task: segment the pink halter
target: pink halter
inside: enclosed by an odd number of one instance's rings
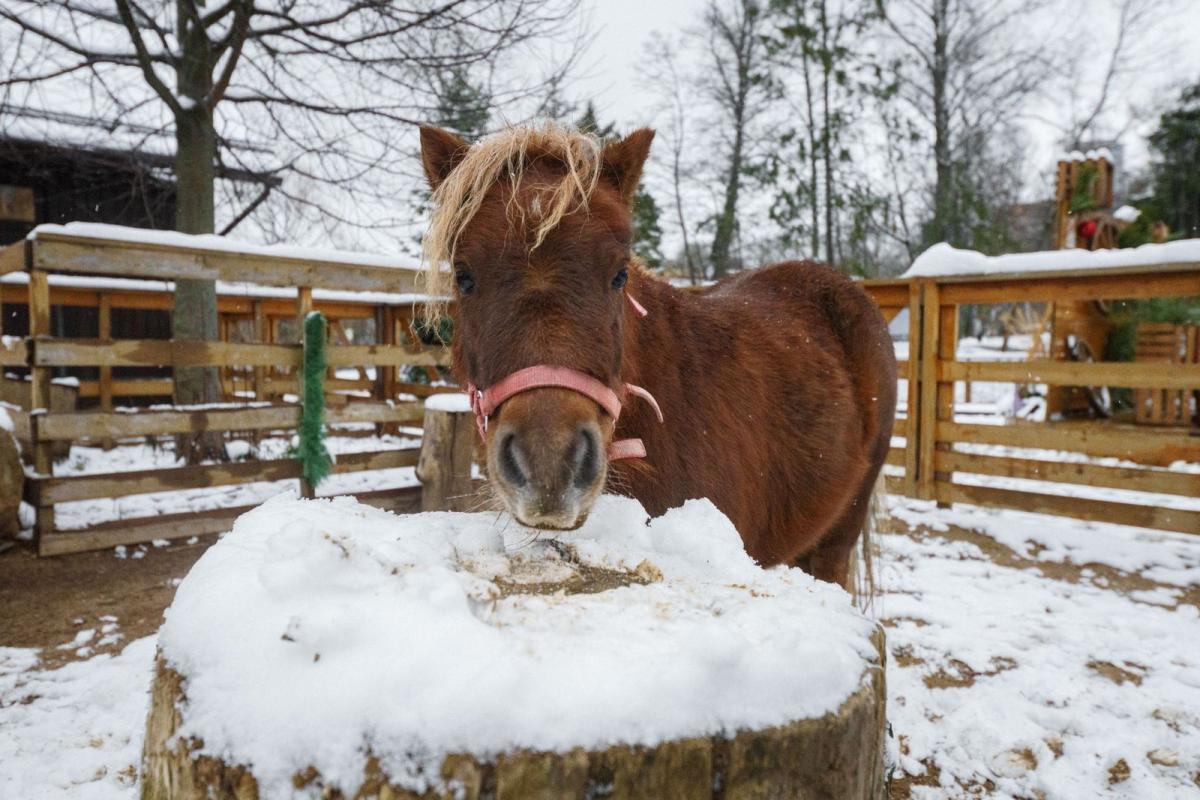
[[[532,389],[548,387],[565,388],[579,393],[594,401],[613,418],[615,426],[622,408],[621,398],[606,384],[586,374],[566,367],[545,365],[538,365],[513,372],[485,390],[479,390],[474,384],[468,383],[466,388],[481,438],[485,438],[489,419],[503,402],[515,395]],[[646,450],[641,439],[632,438],[611,442],[608,453],[609,460],[646,457]],[[660,407],[654,397],[644,388],[630,384],[624,384],[625,391],[634,394],[651,405],[660,423],[664,420]],[[637,314],[644,317],[647,312],[633,297],[627,294],[627,298]]]

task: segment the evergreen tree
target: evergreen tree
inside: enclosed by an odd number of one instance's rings
[[[1186,238],[1200,237],[1200,83],[1183,91],[1179,106],[1161,115],[1158,129],[1150,136],[1150,143],[1156,157],[1153,169],[1154,205],[1173,233]]]
[[[616,132],[614,122],[603,126],[599,121],[593,101],[588,100],[582,113],[575,124],[578,129],[586,133],[591,133],[604,141],[619,138]]]
[[[444,75],[439,76],[436,93],[437,101],[433,123],[454,132],[470,141],[480,138],[488,129],[492,99],[486,89],[474,85],[466,69],[462,67],[456,67]]]
[[[635,254],[651,269],[660,269],[664,260],[661,250],[662,231],[659,206],[643,184],[639,184],[634,200],[633,212],[634,232],[632,247]],[[613,122],[601,123],[592,100],[588,100],[583,111],[574,124],[579,130],[596,136],[604,142],[620,140],[621,136]]]
[[[634,233],[633,250],[651,270],[661,269],[664,259],[661,249],[662,231],[660,220],[660,208],[643,184],[638,187],[635,195],[633,209]]]

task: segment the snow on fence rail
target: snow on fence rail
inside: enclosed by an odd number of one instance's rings
[[[893,469],[888,481],[890,490],[927,500],[1011,508],[1190,533],[1200,533],[1200,512],[1191,501],[1200,494],[1200,427],[1153,428],[1104,420],[1035,423],[1015,420],[1002,424],[969,423],[955,416],[955,383],[964,382],[1041,383],[1062,386],[1098,386],[1195,392],[1200,404],[1200,364],[1039,361],[965,362],[957,357],[959,306],[996,303],[1113,300],[1200,296],[1200,241],[1187,246],[1163,245],[1159,262],[1151,245],[1132,251],[1111,251],[1100,257],[1080,250],[1080,267],[1060,252],[1011,257],[1012,270],[1000,258],[987,260],[987,271],[971,272],[982,256],[945,248],[937,254],[938,267],[896,280],[864,282],[890,322],[904,307],[909,310],[909,358],[901,363],[900,376],[907,379],[906,417],[897,420],[895,435],[906,440],[889,454],[889,464],[904,468],[901,476]],[[1061,268],[1043,269],[1037,260],[1043,256]],[[1087,489],[1064,490],[1063,484]],[[961,270],[952,261],[961,256]]]
[[[297,391],[303,350],[300,344],[201,342],[149,339],[112,339],[101,320],[101,339],[54,337],[51,326],[51,273],[70,273],[71,280],[132,278],[165,281],[200,278],[293,289],[295,319],[302,320],[313,308],[314,291],[352,300],[361,292],[365,303],[410,303],[415,270],[375,258],[357,258],[324,252],[308,253],[295,249],[241,247],[207,237],[132,231],[105,225],[40,226],[27,240],[0,251],[0,272],[26,271],[30,337],[23,341],[6,341],[0,351],[0,366],[29,367],[31,380],[29,425],[35,471],[26,482],[26,498],[35,508],[39,553],[54,554],[225,531],[246,507],[115,520],[69,531],[55,528],[56,503],[271,481],[298,480],[302,494],[312,495],[294,459],[280,459],[74,476],[53,475],[53,447],[59,442],[111,441],[126,438],[199,432],[281,432],[297,427],[301,410],[296,402],[225,403],[195,408],[154,407],[129,413],[112,410],[112,368],[126,367],[230,366],[255,370],[255,398],[261,398],[270,381],[265,368],[293,370],[283,381]],[[385,344],[331,344],[326,353],[329,366],[375,367],[389,377],[382,397],[351,401],[326,410],[327,425],[421,426],[425,416],[420,402],[397,402],[396,368],[407,366],[437,366],[448,361],[447,348],[399,345],[394,324],[384,326]],[[54,371],[64,367],[100,368],[101,409],[83,412],[54,410],[49,400]],[[417,466],[419,447],[342,454],[336,462],[334,474]],[[367,503],[406,510],[420,507],[421,489],[414,487],[359,496]]]

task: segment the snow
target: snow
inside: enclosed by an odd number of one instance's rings
[[[1122,222],[1131,223],[1137,220],[1141,216],[1141,211],[1128,205],[1123,205],[1113,212],[1113,217]]]
[[[425,400],[424,406],[426,410],[432,410],[448,412],[471,412],[470,398],[464,392],[455,392],[453,393],[441,393],[432,395]]]
[[[203,738],[204,752],[230,763],[251,763],[264,796],[284,796],[294,774],[311,765],[330,783],[353,795],[363,778],[364,749],[380,757],[385,772],[418,792],[448,753],[471,753],[484,758],[516,748],[555,751],[643,743],[775,725],[832,712],[861,684],[874,624],[854,611],[845,591],[788,568],[761,569],[746,555],[733,525],[707,501],[696,500],[651,521],[638,503],[628,498],[602,497],[582,529],[560,536],[558,547],[517,525],[498,525],[495,515],[443,513],[397,516],[343,498],[311,501],[280,497],[239,518],[232,532],[207,551],[180,586],[158,637],[163,657],[186,678],[187,706],[179,736]],[[558,554],[566,546],[581,564],[645,576],[651,582],[580,594],[503,593],[500,586],[564,580],[574,569]]]
[[[880,536],[877,612],[887,627],[889,716],[902,752],[901,769],[929,785],[911,785],[913,798],[1032,797],[1183,798],[1198,794],[1193,777],[1200,769],[1200,623],[1195,592],[1200,583],[1200,541],[1196,537],[961,505],[941,510],[928,503],[893,497],[890,512],[917,531]],[[42,668],[35,650],[0,648],[0,797],[133,800],[156,642],[152,637],[131,642],[119,655],[100,655],[56,669]],[[362,563],[384,546],[378,542],[335,564],[337,583],[324,587],[326,650],[312,670],[323,669],[353,645],[359,626],[338,629],[338,614],[347,613],[342,601],[364,591],[359,579],[385,590],[420,592],[419,584],[398,590]],[[281,587],[311,564],[322,564],[331,543],[320,539],[314,555],[299,551],[259,574]],[[544,694],[567,679],[545,670],[525,679],[514,698]],[[465,596],[444,575],[421,573],[430,583],[460,592],[432,598],[451,607]],[[1110,772],[1124,760],[1130,777],[1110,787]],[[298,663],[317,637],[292,642]],[[276,658],[287,617],[264,653]],[[714,653],[733,660],[734,643],[721,641]],[[403,625],[394,606],[383,623],[391,629]],[[504,553],[510,564],[538,546]],[[319,697],[354,688],[321,686]],[[980,532],[971,539],[955,534],[956,526]],[[549,604],[530,615],[534,622],[549,612]],[[745,636],[732,625],[724,637]],[[654,562],[667,573],[669,558]]]
[[[52,274],[49,278],[51,287],[82,289],[94,291],[125,291],[171,293],[174,289],[174,282],[112,277]],[[394,293],[338,290],[314,288],[312,297],[317,301],[344,302],[391,305],[406,305],[425,302],[429,295],[414,293]],[[297,294],[296,288],[262,286],[245,283],[234,283],[217,281],[216,288],[218,295],[258,298],[296,299]],[[28,284],[28,272],[13,272],[0,276],[0,285],[23,286]],[[25,339],[18,337],[4,337],[21,343]]]
[[[1135,584],[1155,579],[1155,571],[1200,564],[1200,543],[1196,539],[1016,512],[992,512],[957,506],[951,511],[896,498],[892,512],[933,531],[922,535],[882,536],[880,613],[889,629],[889,716],[901,745],[903,771],[934,785],[913,785],[912,798],[974,797],[1093,797],[1156,798],[1196,796],[1200,750],[1200,611],[1171,587],[1123,589],[1099,569],[1071,565],[1120,564],[1120,569],[1142,569],[1123,578]],[[957,539],[947,526],[967,523],[1034,558],[1026,561],[1000,547],[1001,556],[990,558],[979,542]],[[1031,543],[1051,542],[1052,549],[1035,554]],[[1200,586],[1200,570],[1195,570],[1187,585]],[[1128,767],[1129,777],[1112,784],[1123,768]]]
[[[381,255],[352,251],[282,245],[259,245],[224,236],[209,234],[196,235],[170,231],[146,229],[99,223],[72,222],[65,224],[42,224],[33,229],[26,238],[34,241],[41,235],[54,234],[134,244],[148,244],[231,253],[387,268],[415,272],[419,270],[418,264]]]
[[[1098,149],[1089,149],[1086,153],[1078,150],[1074,150],[1059,157],[1060,161],[1078,162],[1083,161],[1091,161],[1103,159],[1113,163],[1114,159],[1112,152],[1107,148],[1100,148]]]
[[[135,798],[145,718],[149,703],[148,690],[153,674],[154,636],[132,642],[119,655],[99,655],[52,670],[38,670],[35,650],[0,647],[0,723],[0,798],[71,798],[75,800],[108,800],[112,798]]]
[[[63,530],[79,529],[107,521],[144,518],[161,515],[254,505],[295,488],[295,481],[260,482],[67,502],[56,505],[56,525]],[[171,448],[144,444],[124,445],[108,450],[98,447],[72,446],[68,459],[55,464],[54,475],[61,477],[183,467]],[[414,486],[418,483],[412,467],[330,475],[316,489],[321,496],[357,493]],[[340,426],[326,437],[326,445],[334,458],[341,454],[414,448],[419,445],[419,437],[340,435],[355,426]],[[287,457],[291,441],[284,437],[272,437],[258,441],[257,445],[235,440],[227,444],[227,453],[235,460],[253,457],[268,461]],[[126,553],[124,547],[115,552]]]
[[[935,244],[916,258],[903,277],[942,277],[946,276],[1012,274],[1080,269],[1098,269],[1122,267],[1151,266],[1200,261],[1200,239],[1186,239],[1159,244],[1147,244],[1134,248],[1089,251],[1081,249],[1073,249],[988,256],[975,251],[958,249],[944,242]]]

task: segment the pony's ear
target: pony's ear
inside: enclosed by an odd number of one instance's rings
[[[420,137],[421,153],[424,170],[431,188],[436,189],[464,157],[470,145],[458,136],[448,131],[430,126],[420,126]]]
[[[655,133],[653,129],[643,128],[635,131],[623,139],[604,146],[602,156],[605,176],[613,182],[625,204],[631,207],[642,173],[644,163],[648,155]]]

